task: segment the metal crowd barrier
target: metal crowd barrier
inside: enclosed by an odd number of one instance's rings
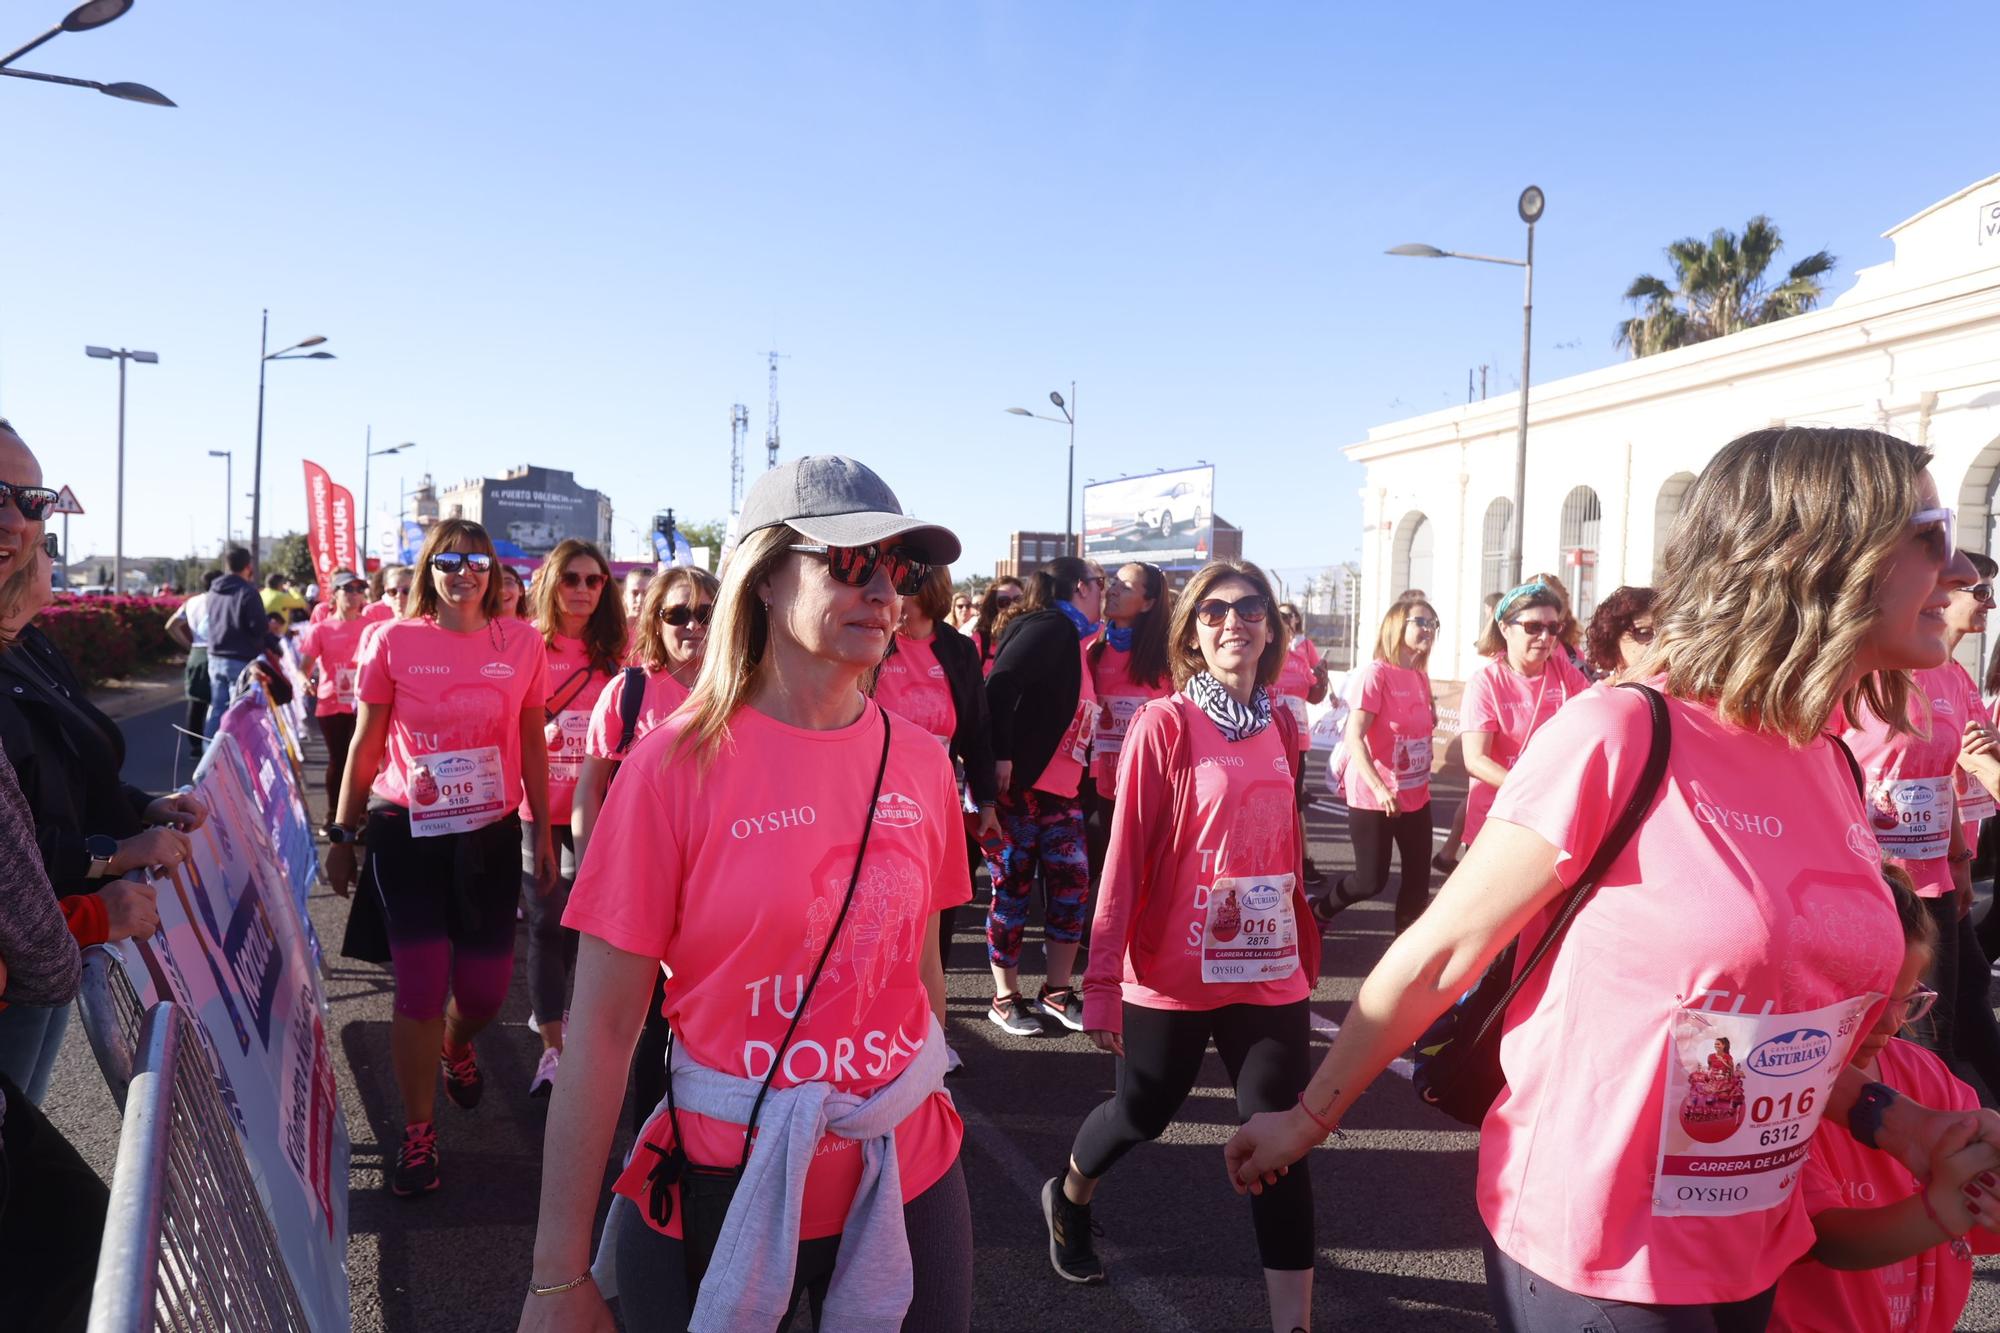
[[[309,1332],[306,1317],[191,1020],[174,1003],[162,1001],[143,1013],[125,1064],[124,1119],[88,1326],[89,1333],[149,1333],[154,1329],[208,1333]],[[117,1013],[127,1000],[117,994],[121,981],[134,1011],[137,999],[115,960],[98,959],[98,1014]],[[115,1039],[121,1024],[92,1023],[91,1039],[102,1062],[101,1029]],[[118,1092],[116,1049],[105,1074]]]
[[[126,973],[118,952],[101,944],[84,950],[78,1005],[86,1035],[115,1102],[123,1111],[132,1076],[143,1013],[142,1002]]]

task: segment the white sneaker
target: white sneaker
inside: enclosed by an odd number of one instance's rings
[[[555,1048],[546,1048],[542,1053],[529,1088],[529,1095],[536,1098],[548,1096],[551,1092],[560,1061],[560,1051]]]

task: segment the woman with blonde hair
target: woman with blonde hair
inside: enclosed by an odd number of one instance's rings
[[[565,921],[584,935],[564,1070],[548,1115],[539,1225],[521,1329],[609,1329],[613,1288],[627,1329],[771,1330],[786,1324],[801,1290],[827,1327],[959,1331],[970,1327],[972,1255],[969,1206],[958,1158],[962,1126],[941,1086],[945,1060],[937,914],[971,896],[951,763],[936,740],[884,711],[861,691],[894,634],[898,597],[916,593],[930,565],[957,558],[960,543],[949,531],[906,515],[882,479],[852,459],[809,455],[761,475],[743,503],[740,542],[727,561],[702,671],[686,704],[634,746],[599,816]],[[595,1284],[589,1259],[593,1216],[643,1005],[664,963],[666,1012],[675,1038],[665,1096],[618,1181]]]
[[[1839,714],[1904,718],[1912,671],[1945,660],[1943,606],[1967,573],[1921,449],[1875,431],[1793,428],[1757,431],[1726,445],[1704,471],[1663,558],[1652,648],[1637,670],[1655,685],[1597,691],[1563,709],[1514,767],[1481,835],[1428,913],[1392,944],[1351,1005],[1338,1036],[1296,1108],[1255,1117],[1225,1149],[1238,1188],[1260,1189],[1334,1130],[1367,1085],[1459,998],[1512,939],[1527,951],[1548,936],[1553,956],[1526,976],[1499,1026],[1500,1089],[1481,1125],[1477,1194],[1487,1233],[1488,1295],[1503,1331],[1613,1323],[1645,1331],[1762,1329],[1779,1276],[1815,1242],[1797,1180],[1799,1160],[1825,1114],[1921,1171],[1942,1133],[1979,1128],[1969,1117],[1929,1113],[1846,1067],[1850,1050],[1896,982],[1904,941],[1848,755],[1825,733]],[[1720,1037],[1741,1053],[1741,1088],[1704,1103],[1689,1081]],[[1628,803],[1636,832],[1622,844],[1609,835]],[[1654,764],[1656,798],[1639,804],[1640,771]]]
[[[1325,900],[1315,903],[1316,914],[1324,921],[1355,902],[1374,897],[1387,885],[1392,846],[1399,858],[1401,874],[1394,912],[1395,930],[1402,933],[1422,914],[1429,902],[1433,826],[1430,801],[1432,742],[1438,720],[1427,667],[1439,623],[1436,611],[1426,600],[1405,601],[1392,606],[1381,624],[1372,660],[1349,682],[1348,697],[1353,700],[1344,735],[1348,754],[1343,783],[1356,868],[1352,875],[1337,878]]]

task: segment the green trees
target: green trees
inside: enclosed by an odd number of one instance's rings
[[[1674,283],[1643,273],[1629,287],[1624,298],[1638,306],[1638,313],[1618,325],[1614,342],[1636,357],[1690,345],[1812,310],[1823,293],[1822,280],[1838,261],[1823,249],[1792,265],[1781,283],[1767,286],[1767,272],[1782,246],[1781,234],[1767,216],[1753,216],[1740,234],[1718,227],[1706,240],[1692,236],[1673,242],[1664,250],[1674,269]]]

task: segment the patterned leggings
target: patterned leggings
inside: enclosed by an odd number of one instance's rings
[[[994,966],[1016,968],[1038,865],[1046,894],[1045,933],[1049,941],[1074,943],[1081,939],[1084,912],[1089,893],[1089,873],[1080,800],[1031,789],[1021,793],[1001,793],[996,806],[1003,837],[984,848],[993,893],[987,927],[989,957]]]

